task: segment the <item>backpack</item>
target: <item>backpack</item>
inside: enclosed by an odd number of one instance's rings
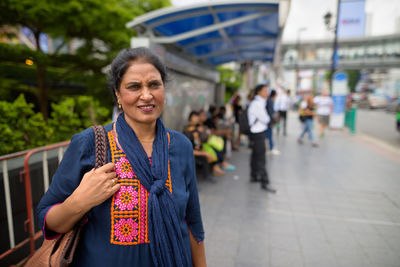
[[[245,135],[249,135],[251,132],[250,130],[251,126],[249,123],[248,116],[248,112],[249,106],[248,104],[244,111],[240,114],[238,120],[240,132]]]

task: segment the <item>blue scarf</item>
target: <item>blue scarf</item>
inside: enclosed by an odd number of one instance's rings
[[[116,124],[116,129],[118,136],[118,140],[121,146],[133,168],[134,172],[141,183],[149,193],[148,204],[148,224],[151,254],[155,266],[164,266],[168,267],[181,266],[191,266],[190,259],[186,252],[178,218],[178,213],[169,190],[165,185],[168,175],[168,138],[166,129],[160,118],[157,119],[156,126],[156,132],[151,159],[151,164],[145,151],[138,139],[135,133],[125,120],[124,113],[119,115]]]

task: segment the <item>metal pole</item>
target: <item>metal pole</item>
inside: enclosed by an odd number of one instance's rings
[[[7,219],[9,234],[9,238],[10,248],[14,248],[15,246],[14,230],[13,223],[12,209],[10,193],[9,178],[7,164],[7,160],[3,160],[2,164],[3,170],[4,189],[5,193],[6,207],[7,215]]]
[[[337,7],[336,18],[336,22],[334,30],[334,39],[333,46],[331,67],[330,80],[330,91],[332,94],[333,82],[333,77],[334,73],[336,70],[338,62],[337,62],[338,38],[337,39],[339,19],[340,6],[341,0],[337,0]]]
[[[300,79],[299,74],[299,65],[298,65],[300,54],[300,36],[301,32],[305,31],[307,29],[305,28],[298,28],[297,33],[296,49],[297,53],[296,63],[295,67],[296,73],[296,92],[298,91],[299,87],[299,83]]]
[[[58,158],[59,164],[61,162],[63,155],[63,147],[59,147],[58,150]]]
[[[295,66],[296,78],[296,86],[295,90],[297,94],[299,87],[299,68],[298,64],[300,52],[299,50],[300,46],[300,29],[298,29],[297,34],[296,48],[297,54]]]
[[[49,177],[48,166],[47,155],[47,151],[43,151],[42,158],[43,177],[44,185],[44,192],[46,192],[49,186]]]
[[[39,150],[40,149],[36,149],[32,150],[25,156],[24,161],[24,170],[20,172],[20,176],[24,175],[25,189],[26,201],[27,217],[28,217],[26,221],[25,222],[25,226],[27,225],[29,237],[27,237],[31,240],[29,241],[30,245],[30,252],[29,256],[32,256],[35,250],[34,230],[33,221],[33,207],[32,203],[31,182],[30,177],[29,160],[31,155]]]

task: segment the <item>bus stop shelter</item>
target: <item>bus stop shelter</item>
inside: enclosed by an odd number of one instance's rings
[[[289,10],[290,0],[215,1],[179,7],[172,7],[161,9],[142,15],[127,23],[127,27],[133,29],[139,36],[131,39],[131,47],[147,46],[157,53],[174,73],[175,85],[167,92],[167,104],[163,117],[168,126],[179,130],[180,126],[167,118],[183,116],[181,121],[185,121],[191,109],[207,108],[209,104],[219,105],[223,103],[223,87],[218,86],[219,76],[215,66],[229,62],[246,63],[254,61],[271,62],[277,59],[282,30]]]

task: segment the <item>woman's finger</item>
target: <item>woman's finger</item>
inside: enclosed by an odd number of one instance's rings
[[[111,193],[113,194],[117,192],[119,190],[121,186],[119,183],[114,184],[111,188]]]
[[[112,179],[117,177],[117,176],[116,172],[108,172],[110,173],[106,173],[105,176],[106,179]]]
[[[111,172],[115,170],[115,167],[114,163],[110,162],[111,163],[108,163],[102,166],[97,169],[98,172]]]

